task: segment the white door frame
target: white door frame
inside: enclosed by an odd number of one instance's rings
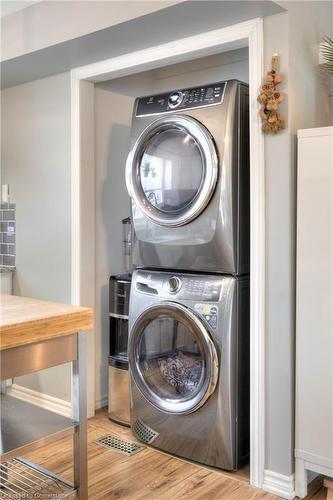
[[[94,305],[95,287],[95,271],[94,236],[95,232],[94,135],[94,82],[107,80],[136,73],[241,47],[248,46],[249,50],[250,133],[251,248],[250,337],[250,384],[251,388],[250,407],[251,422],[250,441],[250,481],[253,486],[261,487],[263,480],[265,449],[265,261],[265,189],[264,144],[256,97],[263,73],[263,20],[258,18],[245,22],[130,53],[71,70],[71,140],[72,148],[71,171],[72,225],[72,300],[74,304]],[[91,334],[88,352],[88,412],[91,416],[94,412],[95,369],[94,338]]]

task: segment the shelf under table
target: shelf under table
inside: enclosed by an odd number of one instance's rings
[[[5,394],[1,395],[1,418],[0,453],[2,462],[14,457],[21,455],[63,437],[74,433],[76,424],[73,420],[37,406]]]
[[[43,468],[36,465],[20,457],[4,462],[0,463],[0,500],[23,500],[41,498],[50,499],[77,498],[77,491],[72,484],[59,477]]]

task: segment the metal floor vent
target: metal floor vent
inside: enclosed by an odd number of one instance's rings
[[[159,434],[148,426],[141,420],[137,420],[132,426],[132,430],[136,437],[142,441],[147,444],[151,444],[157,437]]]
[[[136,443],[130,442],[116,436],[112,435],[105,435],[95,440],[95,444],[96,443],[108,449],[111,449],[127,456],[131,456],[145,449],[143,445]]]
[[[9,460],[0,464],[0,499],[4,499],[18,500],[23,499],[27,500],[34,499],[51,499],[56,500],[76,496],[76,491],[72,485],[66,481],[57,477],[56,475],[20,457]]]

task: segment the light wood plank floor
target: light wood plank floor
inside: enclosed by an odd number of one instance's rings
[[[278,500],[276,496],[251,487],[248,482],[248,467],[236,473],[226,473],[185,461],[158,451],[148,447],[141,452],[129,457],[101,447],[94,442],[95,439],[109,433],[134,441],[130,429],[114,424],[108,420],[106,410],[101,410],[88,423],[89,486],[89,500],[125,499],[140,500],[243,500],[257,499],[270,500]],[[42,448],[25,456],[31,461],[68,479],[72,480],[72,438],[65,438],[50,447]],[[312,492],[307,499],[321,500],[325,497],[323,488],[319,482],[312,486]]]

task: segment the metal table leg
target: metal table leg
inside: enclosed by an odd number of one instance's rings
[[[74,435],[74,485],[77,489],[80,500],[88,500],[88,487],[87,480],[88,476],[87,457],[87,428],[86,415],[87,411],[86,392],[86,333],[81,333],[76,335],[77,341],[77,360],[72,362],[72,400],[73,420],[78,423]]]

